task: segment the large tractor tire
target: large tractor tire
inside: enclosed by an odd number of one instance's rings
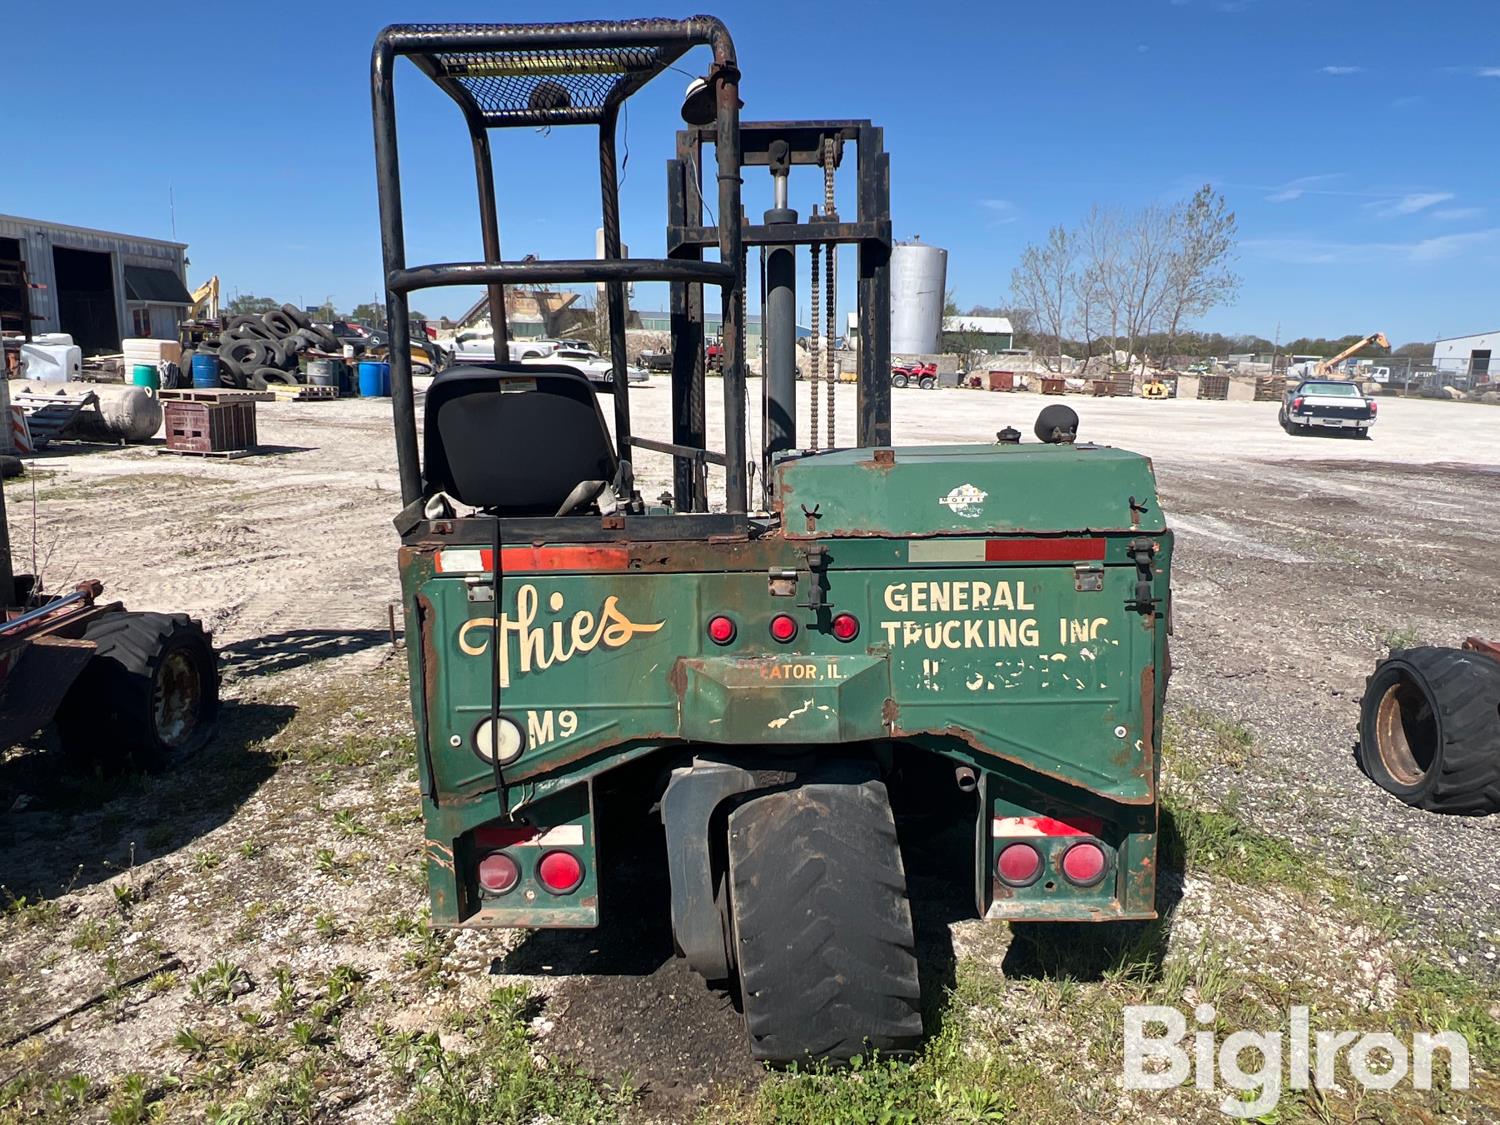
[[[1361,767],[1376,783],[1409,805],[1431,811],[1469,815],[1500,813],[1500,662],[1480,653],[1450,648],[1426,647],[1398,651],[1379,664],[1367,683],[1362,701],[1358,757]]]
[[[88,625],[83,637],[96,645],[95,653],[65,699],[56,719],[64,750],[82,757],[115,765],[129,756],[150,770],[171,767],[200,749],[212,736],[219,712],[219,679],[216,653],[202,624],[184,614],[118,612],[102,615]]]
[[[915,1051],[921,1042],[922,1020],[912,917],[895,826],[885,787],[869,767],[851,765],[837,775],[753,798],[730,814],[728,847],[733,942],[745,1019],[755,1059],[779,1063],[824,1059],[844,1061],[872,1050],[897,1054]]]

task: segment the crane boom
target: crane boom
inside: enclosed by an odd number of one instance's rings
[[[1325,376],[1343,360],[1356,353],[1372,343],[1386,349],[1390,349],[1390,343],[1383,332],[1376,332],[1366,336],[1333,357],[1319,362],[1314,369],[1315,376]]]

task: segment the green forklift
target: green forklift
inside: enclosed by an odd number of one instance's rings
[[[922,812],[948,826],[946,868],[984,920],[1109,922],[1155,918],[1161,719],[1167,667],[1171,539],[1146,457],[1077,441],[1078,415],[1060,403],[1042,410],[1031,442],[1009,427],[993,443],[893,448],[891,435],[889,163],[880,127],[864,120],[740,122],[741,73],[731,35],[716,18],[572,24],[391,26],[377,37],[372,60],[375,146],[389,324],[406,326],[411,292],[437,286],[485,286],[499,355],[506,354],[505,286],[603,285],[614,377],[606,388],[548,364],[455,366],[427,384],[419,417],[408,348],[391,349],[394,420],[403,507],[397,519],[432,924],[445,927],[595,927],[623,920],[601,909],[601,858],[627,842],[602,831],[598,800],[618,777],[649,778],[636,837],[660,832],[675,947],[697,973],[738,998],[754,1057],[776,1063],[917,1050],[924,1028],[900,817]],[[490,139],[495,129],[590,127],[597,135],[604,253],[598,260],[502,260]],[[481,261],[407,263],[393,81],[403,57],[457,103],[473,140]],[[694,52],[707,68],[689,87],[667,174],[666,247],[658,260],[622,256],[616,130],[628,98]],[[836,445],[834,369],[809,372],[807,417],[799,420],[795,310],[799,258],[822,272],[830,327],[839,247],[855,255],[861,338],[851,448]],[[626,286],[651,281],[671,286],[670,433],[637,434],[626,372]],[[744,300],[752,263],[759,266],[765,333],[759,448],[749,447]],[[705,379],[705,290],[719,293],[722,379]],[[643,499],[634,466],[648,455],[671,459],[671,489]],[[723,448],[710,448],[705,399],[715,383],[723,395]],[[821,205],[802,217],[789,206],[793,180],[821,189]],[[774,204],[755,222],[740,198],[752,175]],[[841,202],[839,173],[856,181]]]

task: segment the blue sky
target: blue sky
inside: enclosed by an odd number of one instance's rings
[[[737,38],[746,119],[864,116],[886,126],[896,231],[950,249],[950,281],[962,305],[1004,303],[1017,251],[1056,223],[1076,224],[1094,202],[1132,206],[1184,197],[1205,180],[1219,186],[1240,216],[1242,295],[1202,327],[1282,337],[1383,330],[1400,341],[1500,328],[1496,280],[1500,257],[1500,5],[1491,0],[1061,0],[1021,3],[762,3],[713,5]],[[346,308],[380,291],[368,90],[369,45],[384,23],[442,19],[491,21],[689,14],[595,3],[329,3],[270,0],[254,5],[70,3],[6,5],[7,100],[13,111],[0,211],[170,238],[172,192],[178,238],[191,244],[192,281],[217,273],[228,289],[312,304],[330,295]],[[505,256],[591,257],[599,203],[587,135],[578,130],[508,132],[496,140]],[[408,67],[398,85],[411,261],[479,257],[467,142],[451,104]],[[685,76],[668,72],[632,104],[623,192],[626,240],[638,256],[662,252],[664,173]],[[456,311],[469,293],[419,295],[428,314]],[[822,188],[811,180],[794,185],[792,204],[805,213]],[[755,175],[746,190],[752,212],[769,205],[769,186]]]

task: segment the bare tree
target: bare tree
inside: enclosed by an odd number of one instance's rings
[[[1163,292],[1162,321],[1167,334],[1166,355],[1173,354],[1179,332],[1184,324],[1232,298],[1238,289],[1240,278],[1229,268],[1237,232],[1236,214],[1228,209],[1224,198],[1209,185],[1203,185],[1188,202],[1173,210],[1173,237]]]
[[[1015,301],[1029,312],[1044,346],[1042,360],[1048,370],[1060,371],[1063,342],[1071,319],[1077,246],[1075,238],[1062,225],[1050,229],[1046,242],[1042,246],[1030,245],[1024,250],[1012,276],[1012,291]]]
[[[1192,320],[1233,296],[1240,280],[1228,267],[1236,238],[1235,216],[1209,185],[1188,200],[1171,207],[1153,205],[1129,214],[1095,204],[1076,233],[1059,226],[1050,231],[1044,244],[1026,247],[1012,275],[1013,300],[1031,318],[1049,370],[1060,370],[1063,345],[1070,338],[1083,342],[1085,370],[1092,358],[1095,340],[1108,340],[1110,368],[1146,368],[1148,343],[1153,352],[1165,341],[1164,354],[1170,354],[1176,337]],[[1126,358],[1122,364],[1115,357],[1122,351]]]

